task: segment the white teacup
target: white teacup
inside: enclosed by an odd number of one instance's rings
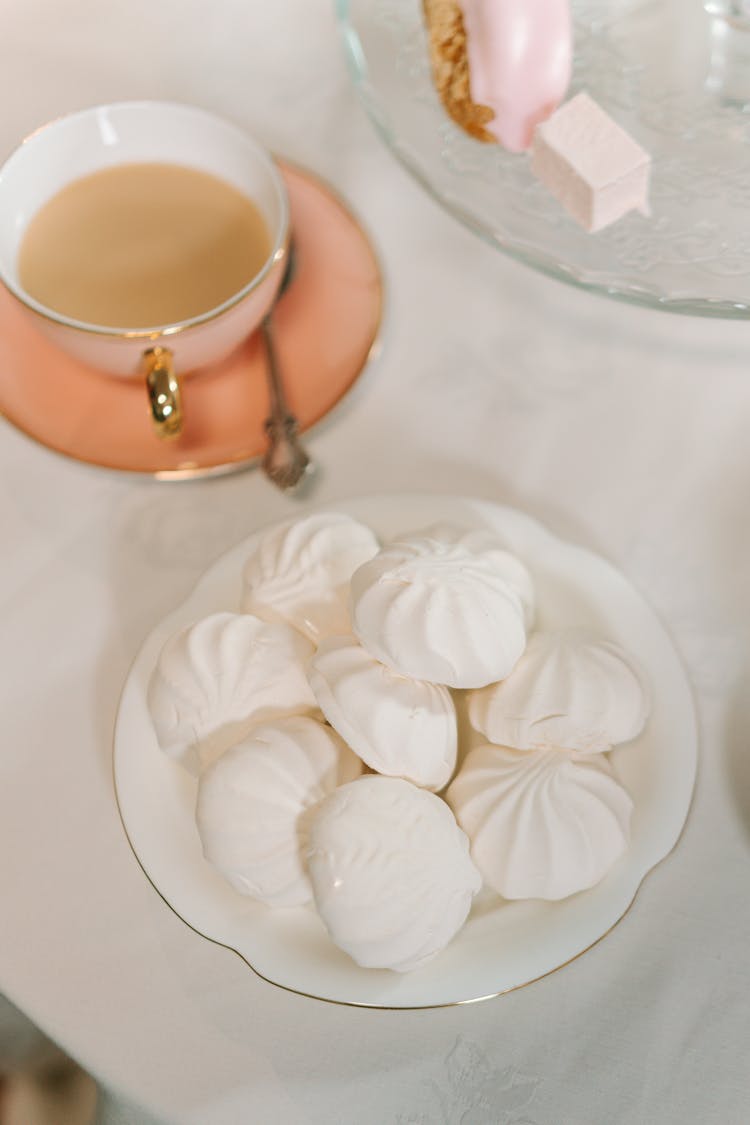
[[[289,205],[283,178],[268,152],[238,128],[205,110],[178,104],[145,101],[118,103],[92,108],[60,118],[30,135],[0,169],[0,280],[31,314],[37,326],[59,347],[89,365],[114,376],[146,378],[154,423],[161,437],[179,434],[182,422],[179,382],[174,370],[186,374],[225,357],[255,329],[272,306],[284,273],[289,241]],[[255,204],[266,222],[272,247],[261,269],[251,281],[222,304],[184,321],[148,327],[113,328],[77,321],[39,303],[22,289],[18,275],[19,249],[28,224],[40,207],[70,182],[105,168],[135,162],[182,164],[214,174],[234,186]]]

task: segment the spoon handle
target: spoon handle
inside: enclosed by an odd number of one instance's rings
[[[281,418],[290,414],[283,385],[273,334],[270,314],[266,314],[262,321],[261,326],[266,354],[270,413],[266,425],[273,421],[278,422]]]
[[[293,488],[312,467],[310,459],[298,439],[298,421],[289,408],[284,389],[276,352],[270,314],[262,320],[261,328],[266,354],[270,413],[264,425],[269,441],[263,460],[263,468],[269,479],[281,489]]]

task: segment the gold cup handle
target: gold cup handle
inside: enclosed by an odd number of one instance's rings
[[[142,358],[142,367],[146,380],[152,419],[156,433],[161,438],[165,439],[177,437],[182,431],[183,419],[180,387],[173,365],[173,354],[169,348],[157,346],[144,351]]]

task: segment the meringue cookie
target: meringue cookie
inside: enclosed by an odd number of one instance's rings
[[[255,723],[286,715],[317,712],[317,703],[307,680],[305,666],[313,650],[311,644],[289,625],[267,623],[251,615],[220,612],[209,616],[172,636],[164,645],[148,686],[147,703],[159,744],[163,750],[195,775],[246,734]]]
[[[606,757],[586,757],[562,750],[520,751],[489,745],[472,750],[446,793],[446,799],[471,841],[471,854],[485,881],[505,898],[559,900],[597,884],[628,846],[633,801],[614,776]]]
[[[644,727],[649,711],[649,704],[641,682],[628,657],[618,645],[581,630],[565,630],[534,635],[510,676],[502,682],[469,694],[469,713],[471,722],[490,742],[523,750],[556,747],[592,753],[609,751],[613,745],[634,739]]]
[[[440,798],[401,779],[369,775],[338,789],[320,805],[310,822],[308,868],[316,905],[334,943],[362,966],[408,972],[423,965],[447,945],[463,925],[482,880],[469,855],[468,842],[447,805]]]
[[[312,894],[304,863],[309,812],[341,783],[349,782],[361,773],[361,763],[332,730],[313,719],[299,716],[256,727],[245,740],[230,749],[200,777],[195,818],[205,858],[240,892],[272,906],[296,906],[310,901]]]
[[[457,749],[456,712],[450,693],[446,688],[400,675],[374,658],[352,637],[335,637],[322,642],[308,668],[309,681],[319,705],[327,720],[366,764],[378,773],[403,778],[428,789],[437,790],[447,784],[455,769]]]
[[[344,514],[324,512],[286,523],[268,532],[245,565],[242,609],[270,621],[285,621],[296,627],[315,643],[325,636],[351,632],[348,605],[349,581],[354,570],[376,554],[379,544],[372,530]]]
[[[526,621],[531,615],[531,581],[522,562],[504,550],[481,542],[477,550],[471,535],[457,533],[454,539],[442,533],[440,539],[428,534],[405,537],[387,547],[354,573],[351,584],[354,633],[373,656],[402,674],[455,688],[479,688],[510,674],[526,645]]]
[[[527,631],[533,627],[535,616],[535,594],[531,576],[525,565],[510,549],[504,540],[489,528],[468,528],[441,521],[433,524],[422,530],[412,533],[410,537],[427,538],[443,544],[462,547],[473,555],[493,553],[497,568],[516,591],[521,601]]]

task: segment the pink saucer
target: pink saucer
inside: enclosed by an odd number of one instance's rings
[[[266,442],[263,426],[268,410],[264,352],[257,332],[224,363],[189,376],[183,383],[184,432],[176,441],[161,441],[152,430],[145,388],[140,380],[110,377],[79,363],[46,342],[8,292],[0,288],[0,411],[11,423],[38,442],[77,460],[113,469],[152,474],[160,478],[183,479],[245,467],[262,454]],[[379,268],[371,244],[350,211],[325,183],[305,170],[280,162],[289,193],[297,266],[290,286],[273,313],[275,337],[289,402],[303,430],[313,425],[333,408],[356,381],[370,354],[380,325],[382,294]]]

